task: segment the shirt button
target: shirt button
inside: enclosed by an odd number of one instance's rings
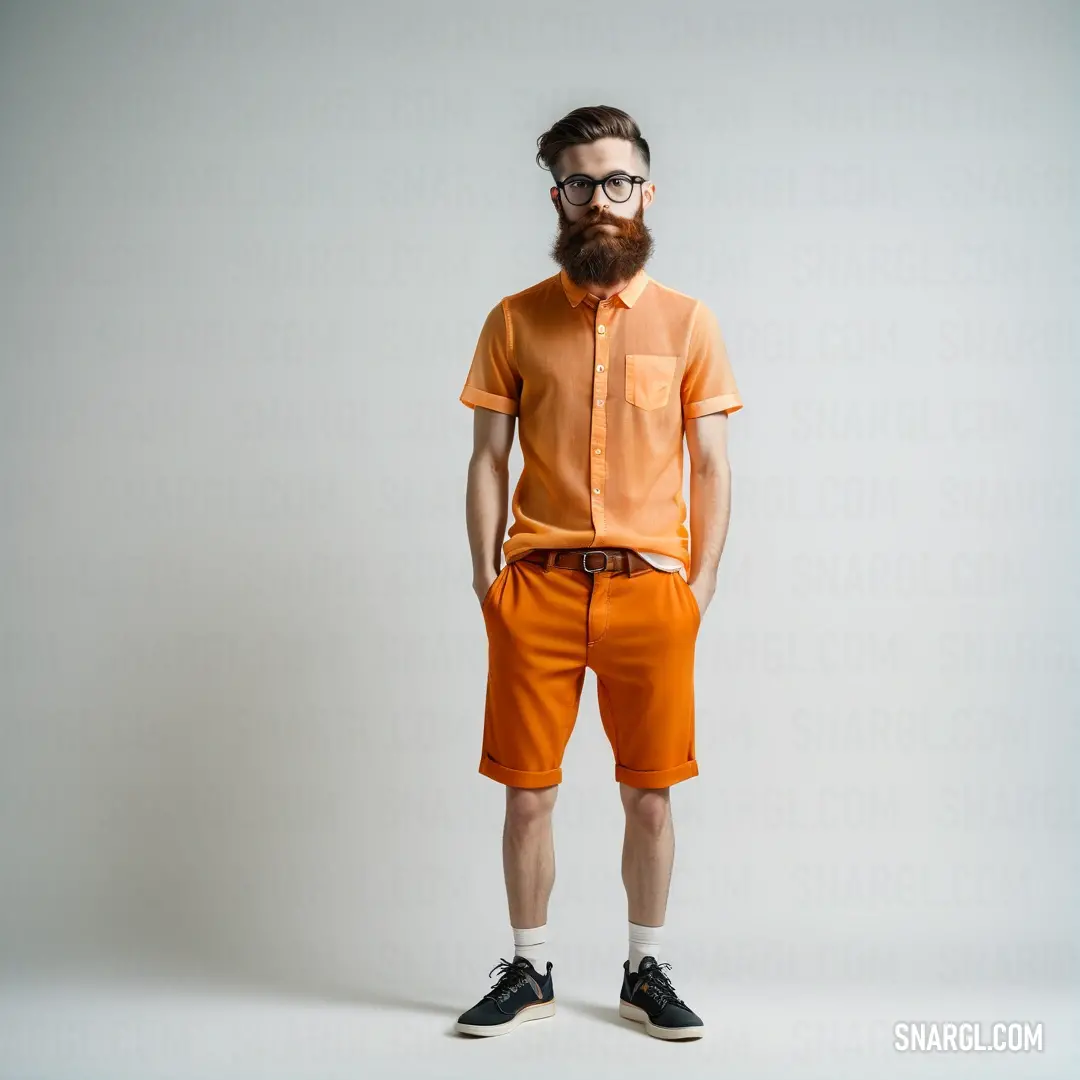
[[[597,331],[599,335],[604,335],[606,332],[606,328],[602,323],[597,327]]]
[[[601,372],[604,370],[604,366],[602,364],[598,364],[596,368],[597,372]]]
[[[600,489],[598,488],[594,488],[594,493],[598,494],[600,493]]]
[[[597,405],[602,407],[603,403],[603,399],[597,399]]]
[[[602,451],[601,450],[600,448],[596,448],[595,451],[594,451],[596,455],[600,455]]]

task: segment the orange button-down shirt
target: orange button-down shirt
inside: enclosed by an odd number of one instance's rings
[[[523,468],[512,498],[513,523],[503,547],[505,561],[536,547],[626,547],[675,557],[689,571],[689,538],[683,494],[684,420],[715,412],[732,413],[743,407],[716,318],[702,302],[659,283],[641,269],[618,295],[602,301],[560,272],[499,302],[485,319],[460,399],[468,407],[480,406],[518,417]]]

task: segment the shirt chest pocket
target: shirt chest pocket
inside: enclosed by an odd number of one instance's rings
[[[651,354],[625,354],[625,399],[631,404],[646,411],[663,407],[668,403],[675,371],[679,357]]]

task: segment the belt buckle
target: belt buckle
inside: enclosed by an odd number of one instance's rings
[[[583,553],[583,569],[593,574],[606,571],[608,564],[608,552],[600,549],[591,549]],[[594,569],[589,567],[587,562],[589,555],[598,554],[603,556],[605,561],[602,567]]]

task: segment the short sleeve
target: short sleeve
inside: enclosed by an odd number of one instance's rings
[[[715,412],[733,413],[743,407],[718,323],[713,313],[705,304],[698,302],[692,323],[686,366],[681,386],[683,416],[688,419]]]
[[[477,406],[512,415],[518,414],[521,380],[514,370],[512,360],[512,343],[508,312],[505,307],[505,301],[501,301],[489,313],[481,330],[467,378],[459,400],[470,408]]]

